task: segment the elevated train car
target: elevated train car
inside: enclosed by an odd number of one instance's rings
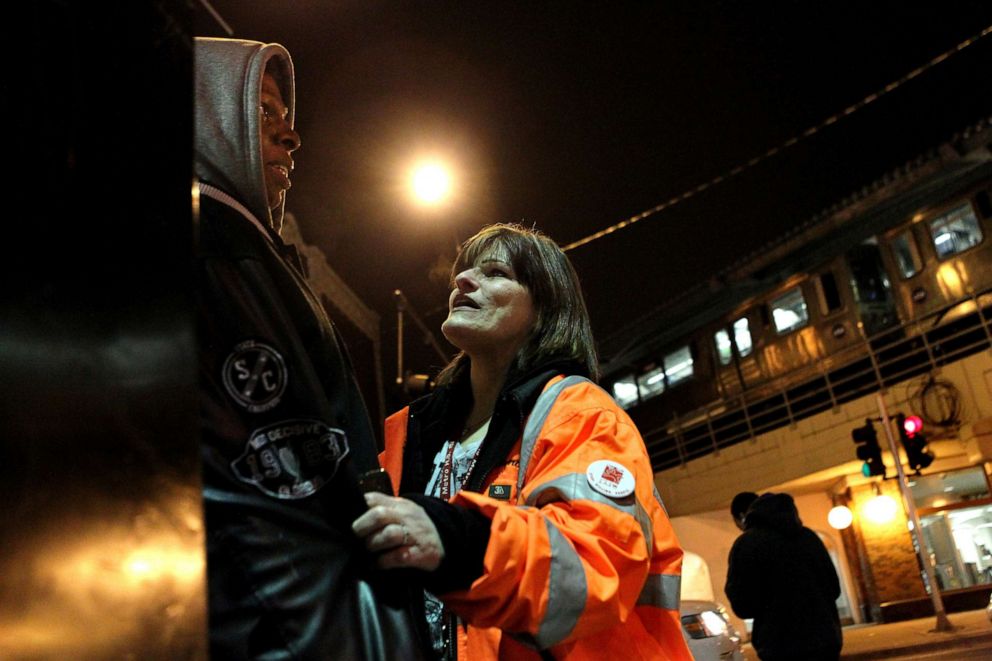
[[[666,469],[824,410],[878,388],[927,372],[944,363],[992,346],[992,151],[992,124],[986,121],[808,222],[796,232],[720,274],[717,285],[701,286],[640,323],[638,332],[628,334],[626,346],[606,353],[604,384],[641,427],[656,471]]]

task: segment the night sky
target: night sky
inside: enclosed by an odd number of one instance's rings
[[[303,139],[287,207],[297,218],[307,241],[321,247],[338,273],[382,317],[385,372],[395,369],[394,289],[401,288],[428,324],[437,329],[445,314],[447,282],[430,274],[453,256],[453,245],[488,223],[509,220],[537,226],[565,245],[681,194],[802,133],[992,25],[992,2],[613,2],[293,1],[213,0],[212,5],[239,37],[283,43],[293,55],[297,73],[297,128]],[[570,251],[584,287],[598,341],[606,347],[647,312],[945,139],[992,114],[992,34],[856,112],[743,173],[631,227]],[[422,153],[448,158],[457,168],[457,195],[445,209],[428,212],[414,207],[403,187],[407,163]],[[441,363],[412,336],[409,368],[425,372]],[[197,35],[228,36],[202,8],[194,18]]]

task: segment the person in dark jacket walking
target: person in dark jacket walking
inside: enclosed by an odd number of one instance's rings
[[[830,556],[817,534],[802,524],[792,497],[787,494],[764,494],[760,496],[746,492],[733,499],[732,514],[744,531],[731,548],[725,592],[735,613],[742,618],[753,618],[752,644],[762,661],[837,661],[843,644],[836,600],[840,595],[840,584]]]
[[[210,653],[213,659],[420,659],[422,647],[400,582],[377,583],[368,554],[351,531],[350,522],[367,510],[358,477],[378,469],[377,443],[344,346],[318,298],[308,286],[299,254],[279,237],[294,152],[302,143],[294,127],[295,110],[293,64],[283,46],[242,40],[196,38],[195,43],[195,168],[194,209],[198,223],[194,286],[199,336],[202,423],[203,493],[206,530]]]

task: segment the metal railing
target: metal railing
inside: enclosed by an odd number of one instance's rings
[[[826,370],[820,362],[798,368],[731,397],[725,397],[695,410],[675,415],[670,423],[644,432],[643,436],[655,471],[676,467],[744,441],[755,440],[758,436],[827,410],[835,409],[844,403],[930,372],[984,349],[992,349],[991,309],[987,300],[992,294],[991,288],[928,315],[885,330],[830,355],[831,363],[838,366]],[[973,311],[946,322],[941,321],[951,309],[970,301],[975,306]]]

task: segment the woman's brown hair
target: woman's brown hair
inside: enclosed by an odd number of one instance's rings
[[[508,376],[519,374],[552,360],[570,359],[581,365],[592,379],[598,378],[598,363],[588,314],[577,275],[567,257],[556,243],[538,230],[528,229],[517,224],[494,224],[484,228],[463,243],[452,268],[451,278],[478,263],[481,258],[495,255],[512,267],[518,280],[531,294],[537,319],[529,337],[518,353]],[[449,383],[468,359],[464,353],[460,353],[437,375],[436,384]]]

